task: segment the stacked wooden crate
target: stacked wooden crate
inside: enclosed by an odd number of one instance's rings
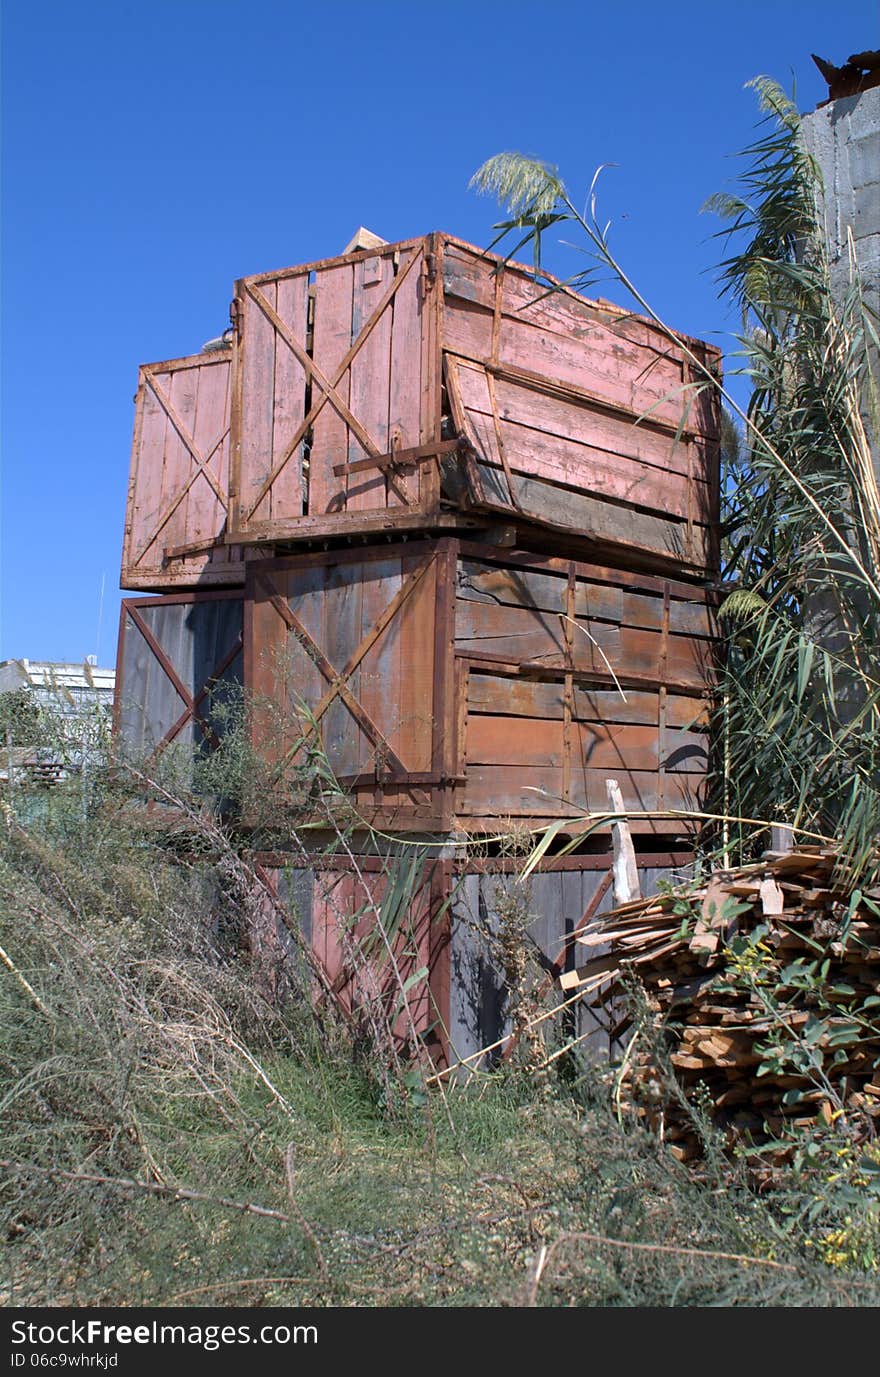
[[[368,827],[441,837],[454,849],[464,834],[486,836],[606,808],[605,779],[618,779],[647,871],[686,858],[688,826],[680,818],[645,815],[695,807],[705,767],[704,703],[711,670],[711,587],[717,567],[718,417],[714,394],[695,388],[700,364],[715,371],[718,352],[697,340],[670,339],[650,322],[561,289],[550,294],[523,270],[440,233],[236,282],[229,347],[141,369],[123,557],[122,587],[155,595],[124,603],[120,636],[119,723],[128,741],[160,750],[176,739],[202,740],[212,685],[233,679],[258,699],[279,704],[290,733],[257,743],[283,756],[309,709],[331,767]],[[605,834],[583,843],[584,874],[604,864]],[[557,942],[573,912],[549,923],[548,946]]]

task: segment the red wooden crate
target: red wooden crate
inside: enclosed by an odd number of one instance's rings
[[[717,564],[718,468],[718,402],[713,392],[697,393],[698,363],[717,370],[719,352],[699,341],[667,337],[651,322],[562,289],[550,295],[524,270],[442,234],[238,280],[231,357],[206,355],[144,370],[139,397],[123,571],[124,587],[155,587],[243,580],[241,547],[487,525],[503,518],[521,531],[555,531],[616,562],[703,571]]]
[[[447,537],[350,551],[330,551],[252,564],[245,602],[245,681],[254,698],[257,745],[294,771],[309,757],[306,745],[294,753],[295,740],[319,741],[332,771],[370,825],[414,831],[494,831],[510,819],[526,825],[607,807],[606,778],[618,779],[627,808],[649,812],[697,807],[706,765],[705,702],[711,678],[712,620],[709,596],[701,585],[529,552],[501,551]],[[634,818],[633,829],[669,835],[686,826],[674,818]]]

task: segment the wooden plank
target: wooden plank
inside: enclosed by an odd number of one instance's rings
[[[555,556],[544,550],[533,549],[526,552],[517,549],[491,550],[463,537],[459,547],[463,559],[471,559],[483,564],[493,564],[528,570],[552,571],[567,577],[569,568],[573,566],[577,579],[643,594],[662,597],[667,586],[673,601],[680,599],[691,602],[696,598],[704,602],[707,597],[705,582],[695,576],[649,573],[642,567],[631,569],[617,565],[613,566],[591,559],[573,560],[568,554],[564,557]]]
[[[484,457],[508,461],[514,471],[684,518],[693,510],[703,522],[711,519],[708,486],[690,477],[693,445],[616,417],[609,417],[582,402],[567,402],[499,377],[493,384],[500,416],[496,425],[491,404],[491,374],[475,366],[462,364],[458,371],[462,401]]]
[[[213,475],[216,484],[223,492],[228,492],[229,470],[229,412],[230,390],[229,367],[227,363],[196,369],[196,401],[193,425],[193,437],[199,452],[205,456],[208,472]],[[188,542],[217,538],[222,533],[227,512],[206,477],[199,475],[190,489],[188,511],[183,527],[183,539]]]
[[[388,403],[388,424],[389,446],[399,451],[419,447],[422,442],[420,421],[422,384],[421,353],[423,324],[419,264],[414,264],[413,269],[395,295],[392,308],[392,327],[390,351],[390,383]],[[407,486],[412,490],[414,502],[421,497],[422,473],[418,470],[407,478]],[[399,271],[409,262],[408,255],[401,255]]]
[[[706,568],[709,546],[706,528],[695,526],[690,538],[686,523],[669,520],[613,504],[573,490],[515,474],[516,494],[520,509],[532,520],[554,529],[577,532],[579,536],[600,544],[617,545],[632,552],[644,551],[672,560],[681,565]],[[479,461],[476,465],[480,482],[486,495],[483,505],[488,510],[511,513],[504,476],[500,468]]]
[[[585,394],[555,395],[536,386],[530,378],[500,371],[494,382],[500,420],[508,425],[513,438],[518,428],[541,434],[554,441],[585,447],[588,453],[583,462],[601,464],[614,460],[621,461],[619,471],[625,474],[633,464],[654,472],[647,479],[666,473],[678,491],[675,479],[687,479],[693,470],[697,481],[707,482],[694,460],[695,441],[669,432],[668,428],[652,425],[649,417],[639,424],[627,417],[602,408],[596,400]],[[459,364],[460,392],[466,410],[489,414],[486,378],[493,370],[462,359]]]
[[[277,335],[271,323],[246,292],[242,295],[243,324],[240,350],[241,392],[239,496],[245,526],[251,519],[271,519],[271,501],[257,503],[258,493],[271,474],[275,432],[275,378]],[[267,282],[263,290],[273,308],[277,299],[277,283]],[[252,511],[256,502],[258,511]]]
[[[420,249],[426,242],[427,236],[420,236],[382,245],[354,250],[346,254],[340,254],[259,274],[250,275],[246,280],[257,285],[267,280],[278,281],[286,278],[312,274],[327,268],[356,264],[365,258],[380,256],[390,258]]]
[[[276,334],[273,390],[274,404],[271,466],[275,474],[270,491],[264,500],[251,514],[259,519],[263,511],[268,519],[299,517],[304,509],[303,468],[303,442],[292,443],[304,418],[306,390],[306,375],[300,361]],[[276,309],[295,337],[305,343],[307,330],[308,286],[307,276],[278,281]]]
[[[152,562],[146,556],[155,554],[154,542],[150,538],[154,533],[161,507],[166,429],[171,425],[152,387],[148,384],[145,371],[141,369],[137,400],[136,451],[132,460],[134,479],[132,499],[131,534],[126,552],[124,573],[147,570]]]
[[[564,667],[566,647],[563,616],[529,607],[506,606],[492,602],[476,602],[458,597],[456,609],[456,653],[485,656],[518,662],[543,662],[546,668]],[[611,668],[621,673],[620,639],[621,629],[608,622],[591,622],[584,625],[584,634],[577,634],[572,645],[573,666],[582,671]]]
[[[565,485],[601,499],[631,504],[649,512],[664,512],[683,520],[690,515],[705,524],[712,519],[708,485],[616,454],[610,455],[583,442],[564,439],[509,421],[501,421],[496,428],[491,416],[472,409],[467,411],[468,433],[479,453],[488,461],[508,465],[513,472],[559,485]]]
[[[685,399],[679,393],[683,382],[681,348],[637,318],[611,315],[571,293],[550,293],[522,272],[505,271],[503,310],[498,342],[500,360],[532,369],[594,389],[611,400],[641,411],[654,406],[653,414],[677,425]],[[458,339],[460,303],[489,314],[494,306],[494,263],[449,245],[446,251],[444,290],[446,294],[446,348]],[[491,356],[491,335],[485,357]]]
[[[355,272],[350,264],[326,267],[316,274],[314,288],[313,354],[326,376],[337,377],[339,364],[345,358],[352,344],[352,302]],[[346,487],[333,474],[333,465],[348,462],[348,433],[344,420],[332,407],[325,405],[314,421],[310,459],[309,514],[344,511]],[[347,401],[349,394],[349,374],[345,373],[336,384],[336,391]]]
[[[430,443],[443,438],[443,413],[444,405],[442,333],[443,308],[442,271],[445,237],[435,232],[427,239],[421,264],[419,288],[422,311],[421,373],[422,383],[420,429],[421,443]],[[427,511],[436,511],[440,503],[440,466],[420,470],[420,500],[422,508]]]
[[[362,582],[360,566],[341,563],[327,568],[321,596],[323,625],[319,642],[335,670],[341,672],[360,642],[362,625]],[[321,723],[321,734],[330,766],[337,775],[353,773],[357,770],[360,757],[361,726],[354,718],[342,695],[338,694],[329,707]],[[360,699],[360,671],[358,666],[346,678],[347,686],[355,699]]]
[[[467,697],[468,711],[563,720],[564,684],[563,679],[542,681],[521,677],[506,677],[472,670],[468,676]],[[575,720],[586,721],[631,723],[637,725],[651,725],[657,722],[658,694],[628,689],[623,696],[618,690],[595,690],[575,683],[573,699],[573,716]],[[704,699],[697,697],[669,694],[667,723],[670,727],[679,728],[704,721],[706,710]]]
[[[361,664],[360,700],[365,710],[373,720],[383,722],[393,739],[394,733],[391,725],[398,717],[398,694],[402,674],[399,623],[393,616],[370,647]],[[365,637],[378,625],[383,614],[399,593],[402,585],[402,564],[399,554],[390,554],[379,560],[361,563],[362,591],[362,610],[361,637]],[[374,769],[375,751],[367,736],[360,734],[358,770]]]
[[[487,764],[545,766],[561,771],[563,766],[564,721],[476,714],[469,716],[467,726],[467,764]],[[637,726],[622,724],[571,722],[572,764],[579,769],[655,771],[659,768],[659,741],[657,725]],[[706,738],[699,733],[675,733],[679,743],[671,755],[672,767],[682,772],[704,774],[706,765]]]
[[[457,811],[461,818],[554,817],[574,815],[580,810],[596,813],[606,813],[605,770],[573,770],[571,804],[561,800],[561,772],[549,766],[500,765],[475,765],[470,767]],[[620,771],[617,776],[626,807],[642,812],[657,808],[657,775],[653,772]],[[665,807],[691,809],[698,807],[698,775],[668,775]],[[653,819],[635,816],[630,819],[631,830],[680,835],[688,831],[687,818]]]
[[[167,534],[173,541],[186,531],[185,515],[188,491],[196,475],[192,470],[193,456],[184,436],[191,441],[191,431],[195,410],[195,388],[191,372],[187,371],[161,375],[147,374],[147,387],[157,398],[167,417],[161,460],[156,466],[161,478],[158,506],[144,535],[144,542],[137,552],[138,564],[150,563],[154,568],[161,565],[161,546]]]
[[[334,667],[327,657],[318,638],[312,635],[286,602],[268,586],[270,601],[308,655],[312,658],[327,683],[337,685],[339,694],[361,727],[368,735],[382,757],[390,762],[393,769],[405,775],[406,769],[396,754],[382,731],[363,709],[346,684],[337,675]]]
[[[428,514],[395,508],[351,513],[345,511],[315,516],[305,516],[287,521],[253,523],[247,530],[247,541],[266,543],[283,542],[307,544],[340,537],[361,539],[364,535],[379,535],[383,538],[439,531],[474,534],[498,526],[494,520],[479,514],[440,512]],[[228,537],[228,544],[237,544],[242,538],[240,534],[234,538]]]
[[[558,614],[569,611],[567,571],[545,573],[529,568],[507,567],[491,562],[462,559],[459,564],[458,596],[463,599],[475,598],[504,605],[534,608]],[[623,619],[624,595],[623,589],[605,585],[594,585],[575,579],[572,615],[604,620],[619,624]],[[637,595],[631,595],[631,606],[637,605]],[[660,617],[658,612],[657,623],[659,627]]]
[[[391,448],[389,432],[390,372],[393,305],[389,302],[369,336],[359,348],[351,363],[349,401],[352,410],[375,443],[380,454],[387,454]],[[354,269],[351,330],[353,344],[358,342],[362,329],[395,278],[393,260],[381,257],[363,259]],[[368,472],[348,475],[346,509],[352,511],[399,504],[401,500],[383,472]],[[348,454],[349,466],[364,458],[363,449],[354,434],[349,431]],[[406,491],[406,481],[398,477],[396,485]]]
[[[434,696],[434,649],[436,606],[436,562],[433,568],[419,583],[398,614],[401,664],[401,680],[398,698],[400,713],[399,720],[391,736],[399,755],[410,770],[429,770],[432,764]],[[405,575],[417,567],[417,559],[407,558],[402,562]]]
[[[450,453],[459,448],[459,441],[455,439],[406,449],[396,448],[389,453],[347,464],[335,465],[333,471],[335,476],[342,476],[381,469],[394,469],[398,467],[415,466],[420,463],[436,460],[440,456]]]

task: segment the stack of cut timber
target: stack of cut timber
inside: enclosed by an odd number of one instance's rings
[[[646,995],[660,1041],[637,1037],[623,1084],[632,1108],[663,1135],[683,1161],[699,1154],[698,1134],[685,1106],[672,1093],[657,1063],[668,1058],[688,1099],[698,1096],[730,1143],[777,1144],[784,1130],[830,1121],[836,1108],[867,1131],[880,1114],[880,891],[846,893],[835,879],[836,852],[831,848],[803,847],[787,854],[769,853],[757,864],[715,874],[701,887],[633,902],[596,919],[578,941],[587,963],[560,978],[565,991],[583,990],[586,1003],[606,1011],[618,1007],[628,979],[636,975]],[[628,1005],[614,1032],[622,1039],[636,1018]],[[806,1067],[806,1051],[814,1057],[813,1070]]]

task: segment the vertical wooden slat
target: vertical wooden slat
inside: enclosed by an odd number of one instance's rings
[[[436,612],[436,564],[434,569],[426,574],[399,610],[401,656],[400,715],[397,732],[389,738],[397,753],[408,769],[414,771],[425,771],[431,768],[433,730],[434,644]],[[431,556],[421,555],[402,559],[402,571],[405,576],[414,570],[420,561]]]
[[[148,543],[148,537],[159,518],[162,496],[166,429],[170,423],[151,386],[145,382],[142,370],[140,395],[143,413],[140,429],[140,445],[131,542],[128,563],[132,567],[148,563],[153,554],[152,542]]]
[[[395,726],[400,716],[400,685],[402,676],[400,631],[399,620],[394,617],[365,656],[360,672],[360,700],[366,712],[393,739]],[[400,556],[396,555],[384,560],[365,562],[363,567],[361,638],[366,636],[398,592],[402,582]],[[374,769],[375,749],[364,732],[358,734],[359,747],[358,769],[365,772]]]
[[[666,728],[667,706],[667,668],[670,626],[670,583],[665,582],[663,588],[663,603],[661,641],[658,671],[660,686],[658,696],[658,808],[663,809],[666,805],[666,772],[664,763],[667,753],[667,732]]]
[[[457,773],[459,708],[454,694],[460,685],[455,658],[455,592],[459,547],[457,542],[444,540],[438,542],[434,573],[435,589],[435,619],[433,655],[432,718],[431,768],[435,775],[442,776],[444,783],[435,786],[435,799],[439,801],[444,826],[453,827],[454,787],[447,782]]]
[[[390,380],[392,307],[390,303],[351,363],[348,405],[382,454],[390,451],[388,428]],[[393,279],[393,263],[391,257],[378,255],[361,260],[354,265],[351,325],[351,340],[355,344],[364,325]],[[348,476],[346,506],[350,512],[386,506],[386,479],[380,470],[367,470]],[[349,430],[348,463],[355,463],[367,457],[356,437]],[[389,506],[400,503],[389,484]]]
[[[281,461],[305,414],[305,398],[306,380],[304,368],[283,340],[276,338],[274,377],[274,403],[272,461],[273,467]],[[268,519],[283,521],[299,516],[303,513],[302,448],[301,442],[274,479],[267,506]],[[304,345],[306,340],[308,297],[308,274],[299,274],[278,281],[276,308],[279,315],[290,328],[294,337]],[[254,517],[259,520],[260,508]]]
[[[143,371],[139,369],[137,390],[135,398],[135,419],[133,435],[123,540],[122,563],[122,580],[130,569],[136,553],[133,545],[136,521],[136,505],[139,494],[141,448],[144,416],[145,384],[143,378]]]
[[[315,362],[326,376],[332,378],[351,345],[352,302],[354,275],[351,263],[318,270],[314,285],[314,308],[313,355]],[[310,461],[309,511],[311,515],[343,511],[345,507],[345,480],[334,475],[332,466],[347,462],[348,448],[348,428],[336,410],[327,402],[315,420]],[[350,369],[335,388],[344,402],[349,402]]]
[[[322,599],[323,629],[319,643],[336,671],[340,672],[360,644],[362,619],[362,565],[341,563],[326,568]],[[323,740],[329,762],[336,775],[356,774],[361,750],[362,729],[341,697],[337,696],[324,715],[321,725]],[[347,679],[348,686],[355,698],[360,699],[361,670],[358,666]]]
[[[575,567],[573,561],[569,566],[565,595],[565,619],[563,623],[565,643],[565,657],[566,671],[564,681],[563,722],[563,752],[562,795],[567,804],[571,798],[572,751],[572,722],[574,689],[573,684],[573,637],[578,628],[574,625],[576,603],[576,586]]]
[[[388,427],[389,448],[404,449],[422,444],[420,424],[422,378],[422,345],[421,334],[423,323],[419,265],[415,265],[393,299]],[[414,506],[420,500],[425,466],[420,465],[407,472],[405,479],[406,488],[413,494]],[[413,249],[401,254],[399,272],[403,269],[417,250]],[[388,495],[389,506],[401,501],[389,486]]]
[[[180,436],[176,427],[169,423],[166,433],[163,473],[162,506],[163,512],[182,488],[186,487],[193,475],[194,459]],[[195,424],[197,403],[199,370],[183,368],[164,376],[161,381],[162,390],[168,395],[174,410],[191,435]],[[153,560],[160,560],[162,548],[186,540],[189,527],[189,516],[194,485],[189,487],[186,495],[160,533],[158,547],[151,552]],[[206,481],[198,476],[196,483]]]
[[[207,461],[207,468],[213,475],[222,491],[228,491],[228,438],[218,445],[218,441],[228,426],[229,379],[227,366],[212,365],[192,370],[196,391],[194,420],[192,434],[196,447]],[[226,514],[209,482],[199,474],[190,489],[188,511],[178,530],[180,544],[214,538],[222,531]],[[162,542],[163,547],[179,542],[169,539]],[[190,474],[194,462],[190,458]]]
[[[433,234],[427,239],[424,252],[425,267],[419,276],[422,308],[422,346],[421,367],[422,389],[421,428],[423,445],[440,440],[442,427],[443,309],[443,266],[444,242],[441,235]],[[437,510],[440,497],[440,473],[437,464],[422,465],[420,476],[420,505],[424,511]]]
[[[256,304],[245,295],[245,314],[241,351],[242,367],[241,500],[243,514],[249,514],[252,501],[271,470],[274,430],[274,387],[276,334],[270,322]],[[269,502],[265,499],[248,518],[249,522],[266,519]],[[261,287],[262,293],[274,308],[276,300],[276,285],[270,281]]]

